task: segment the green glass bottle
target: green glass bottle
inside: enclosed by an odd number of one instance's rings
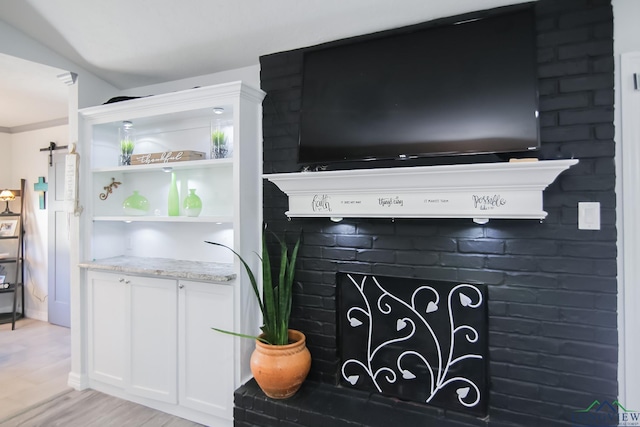
[[[189,195],[184,199],[183,204],[183,209],[187,216],[192,217],[197,217],[200,213],[202,209],[202,202],[199,196],[195,194],[196,189],[189,189]]]
[[[179,216],[180,214],[179,209],[180,211],[180,206],[178,190],[176,180],[175,172],[171,172],[171,183],[169,188],[168,199],[168,216]]]

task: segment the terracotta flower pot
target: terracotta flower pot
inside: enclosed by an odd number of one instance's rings
[[[288,334],[291,344],[285,345],[269,345],[256,340],[256,347],[251,357],[250,365],[253,376],[260,387],[267,396],[274,399],[284,399],[290,397],[296,393],[305,379],[310,369],[311,357],[306,345],[306,337],[301,331],[289,329]]]

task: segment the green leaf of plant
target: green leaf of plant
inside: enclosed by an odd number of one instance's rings
[[[205,241],[205,242],[213,245],[220,246],[226,248],[235,254],[239,259],[243,265],[246,271],[252,286],[255,295],[258,301],[260,309],[264,317],[265,309],[262,303],[258,286],[256,279],[248,264],[239,253],[234,250],[228,246],[220,243],[215,242]]]
[[[299,248],[300,244],[300,239],[299,237],[295,245],[288,263],[288,268],[286,280],[286,284],[288,291],[289,297],[283,311],[285,318],[288,319],[290,318],[291,309],[292,305],[292,300],[293,286],[295,271],[295,266]],[[287,328],[288,330],[288,323]]]
[[[213,242],[208,243],[224,247],[232,251],[241,261],[247,273],[256,296],[263,316],[262,336],[258,337],[211,328],[214,330],[242,337],[258,339],[263,342],[274,345],[288,345],[288,332],[292,301],[292,295],[296,261],[301,240],[299,236],[290,257],[286,243],[273,233],[280,246],[280,264],[278,274],[278,284],[274,283],[271,268],[271,264],[265,236],[263,232],[262,251],[262,265],[263,281],[262,298],[261,298],[257,282],[249,266],[237,252],[225,245]]]
[[[211,329],[222,333],[239,337],[244,338],[256,339],[267,344],[272,344],[260,336],[255,336],[244,334],[239,333],[216,328],[215,327],[211,327]]]
[[[269,330],[269,334],[266,338],[271,341],[276,341],[273,334],[277,334],[277,327],[276,323],[277,319],[276,310],[274,302],[274,292],[270,264],[270,260],[267,248],[266,240],[263,235],[262,249],[263,251],[263,300],[265,309],[263,313],[263,321]]]

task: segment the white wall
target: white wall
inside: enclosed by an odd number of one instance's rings
[[[152,85],[125,90],[120,93],[121,96],[144,96],[183,90],[192,88],[236,81],[242,81],[256,88],[260,88],[260,67],[258,63],[256,65],[200,76]]]
[[[10,144],[10,134],[0,132],[0,149],[2,149],[0,156],[0,190],[10,187],[14,188],[13,187],[14,183],[11,182],[11,169],[10,165],[8,161],[11,157],[12,146]]]
[[[11,135],[9,134],[0,132],[0,147],[1,151],[0,160],[0,190],[5,189],[12,189],[19,188],[19,182],[17,183],[13,181],[11,172],[12,156],[12,152]],[[13,294],[2,294],[0,297],[0,312],[10,312]],[[10,205],[11,211],[17,211],[17,208],[14,210],[15,203],[11,201]],[[0,205],[2,210],[4,210],[5,204],[1,203]],[[2,264],[6,268],[10,268],[10,264]]]
[[[640,16],[640,1],[636,0],[613,0],[614,24],[614,50],[617,54],[634,51],[640,51],[640,26],[638,26],[638,19]]]
[[[34,62],[73,72],[78,75],[77,83],[70,91],[70,109],[69,126],[65,126],[16,134],[0,134],[0,144],[3,154],[0,158],[0,185],[6,180],[11,188],[21,178],[27,178],[28,223],[26,230],[27,257],[25,278],[26,288],[26,316],[46,321],[48,317],[47,302],[45,298],[47,294],[47,237],[48,225],[47,210],[38,210],[38,201],[33,192],[33,184],[39,176],[47,176],[47,153],[39,153],[39,149],[47,145],[50,140],[64,145],[70,140],[77,141],[77,130],[72,127],[77,126],[77,108],[99,104],[116,95],[119,90],[41,44],[0,20],[0,53],[10,55]],[[0,299],[0,311],[6,311],[2,305],[6,299],[3,295]]]
[[[0,149],[2,150],[0,156],[0,190],[7,189],[7,188],[12,189],[19,188],[19,183],[17,184],[12,180],[11,169],[12,148],[10,134],[0,132]],[[12,294],[2,294],[0,297],[0,312],[7,312],[11,311]],[[3,211],[6,203],[0,202],[0,207]],[[14,211],[14,204],[12,201],[10,205],[11,210]],[[2,264],[6,269],[10,268],[10,264]]]
[[[82,107],[94,105],[101,103],[113,96],[119,90],[84,69],[68,60],[36,41],[17,30],[0,19],[0,53],[6,54],[34,62],[73,72],[79,75],[78,81],[81,86],[78,92],[78,105]]]
[[[27,317],[35,318],[41,320],[47,321],[48,267],[48,211],[39,209],[39,202],[38,195],[34,190],[34,183],[38,181],[38,177],[43,176],[48,183],[48,153],[39,151],[52,141],[60,145],[66,145],[69,131],[67,125],[8,135],[8,142],[6,135],[0,139],[3,147],[8,147],[11,155],[2,159],[3,169],[10,170],[10,178],[6,181],[2,181],[1,187],[19,188],[20,179],[26,179],[25,198],[25,243],[26,247],[25,260],[25,301]],[[5,294],[0,302],[0,311],[8,311],[7,298]],[[20,209],[16,206],[15,211]]]
[[[636,25],[640,14],[640,0],[613,0],[614,25],[615,94],[615,109],[614,116],[616,151],[616,176],[618,177],[616,185],[617,201],[618,255],[618,311],[619,357],[618,377],[619,387],[619,399],[627,407],[637,408],[640,404],[640,387],[638,383],[637,362],[640,358],[640,344],[637,340],[637,333],[640,329],[640,325],[628,321],[639,317],[624,315],[627,310],[636,310],[640,302],[631,300],[630,293],[624,290],[629,286],[637,286],[638,277],[630,277],[627,271],[634,271],[627,266],[626,271],[623,261],[625,254],[623,250],[624,238],[638,238],[625,233],[624,221],[635,221],[635,218],[623,218],[623,206],[622,191],[624,186],[636,188],[640,183],[636,182],[622,182],[623,173],[622,168],[622,155],[625,145],[638,142],[622,140],[621,97],[621,89],[626,86],[621,84],[621,54],[632,52],[640,52],[640,26]],[[636,241],[635,246],[640,247],[640,242]]]

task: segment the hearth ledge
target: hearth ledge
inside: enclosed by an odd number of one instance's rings
[[[577,159],[529,162],[509,162],[352,170],[266,174],[262,176],[278,186],[289,197],[289,210],[285,213],[289,217],[368,218],[471,218],[475,220],[490,219],[543,219],[548,215],[543,209],[543,191],[565,170],[578,163]]]

